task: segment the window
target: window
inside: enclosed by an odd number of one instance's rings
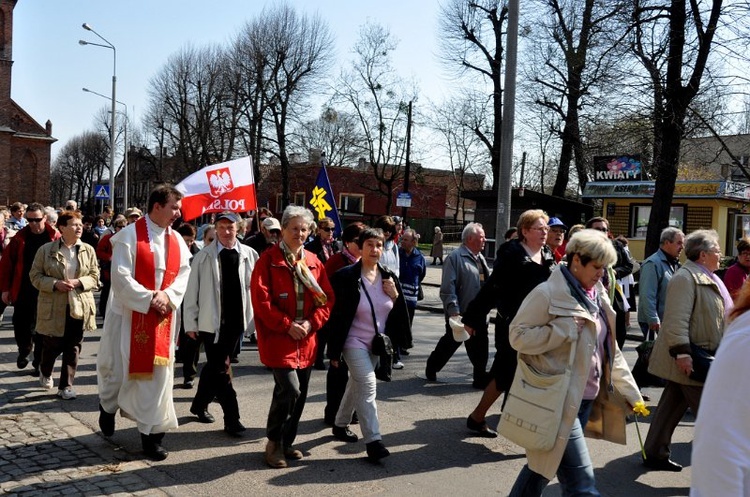
[[[344,212],[364,213],[364,195],[360,194],[340,194],[339,209]]]
[[[305,206],[305,192],[296,192],[294,195],[294,199],[293,203],[298,206]]]
[[[648,226],[651,210],[651,205],[631,205],[631,224],[630,237],[635,238],[645,238],[647,233]],[[685,221],[685,206],[672,206],[670,210],[669,226],[678,228],[684,231]]]

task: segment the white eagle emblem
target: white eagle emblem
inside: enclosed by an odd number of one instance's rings
[[[234,186],[231,175],[228,168],[223,168],[207,172],[207,177],[210,188],[210,193],[212,197],[217,198],[227,193],[231,192],[234,188]]]

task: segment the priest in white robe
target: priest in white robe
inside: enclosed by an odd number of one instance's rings
[[[97,374],[100,403],[99,425],[104,435],[111,436],[114,432],[116,411],[120,409],[121,415],[135,421],[141,435],[144,451],[151,459],[164,460],[169,453],[160,445],[165,432],[178,426],[173,400],[174,339],[179,322],[176,310],[180,307],[188,281],[190,252],[182,237],[169,227],[180,217],[182,194],[171,186],[162,184],[151,192],[147,216],[126,227],[111,238],[113,248],[111,282],[111,296],[106,314],[97,364]]]

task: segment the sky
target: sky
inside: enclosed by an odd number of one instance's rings
[[[110,104],[106,99],[81,91],[84,87],[110,97],[114,55],[111,49],[79,45],[79,40],[103,43],[94,34],[81,28],[84,21],[117,48],[117,78],[116,99],[126,104],[132,120],[138,123],[146,109],[148,81],[156,74],[171,55],[189,44],[198,47],[213,43],[227,44],[246,22],[276,1],[236,0],[216,0],[212,2],[193,0],[19,0],[14,11],[14,21],[12,98],[43,126],[47,120],[52,120],[53,136],[59,140],[53,146],[53,157],[70,138],[94,127],[95,115]],[[351,59],[351,48],[357,40],[359,28],[369,20],[385,25],[400,42],[393,61],[396,70],[402,78],[416,81],[424,97],[439,100],[450,84],[446,71],[437,59],[438,21],[439,5],[437,0],[389,0],[367,1],[345,0],[289,0],[289,4],[301,12],[319,15],[327,21],[335,40],[338,65],[347,64]]]

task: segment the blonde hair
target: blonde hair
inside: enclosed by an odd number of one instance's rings
[[[594,229],[582,229],[574,234],[570,239],[566,247],[566,259],[569,265],[571,263],[574,255],[578,255],[583,266],[587,265],[591,261],[608,266],[614,264],[617,260],[617,254],[612,242],[605,233]]]
[[[549,222],[549,217],[542,209],[533,209],[525,211],[518,217],[517,228],[518,237],[520,241],[524,241],[523,233],[523,229],[531,229],[532,225],[539,219],[544,219],[545,223]]]

